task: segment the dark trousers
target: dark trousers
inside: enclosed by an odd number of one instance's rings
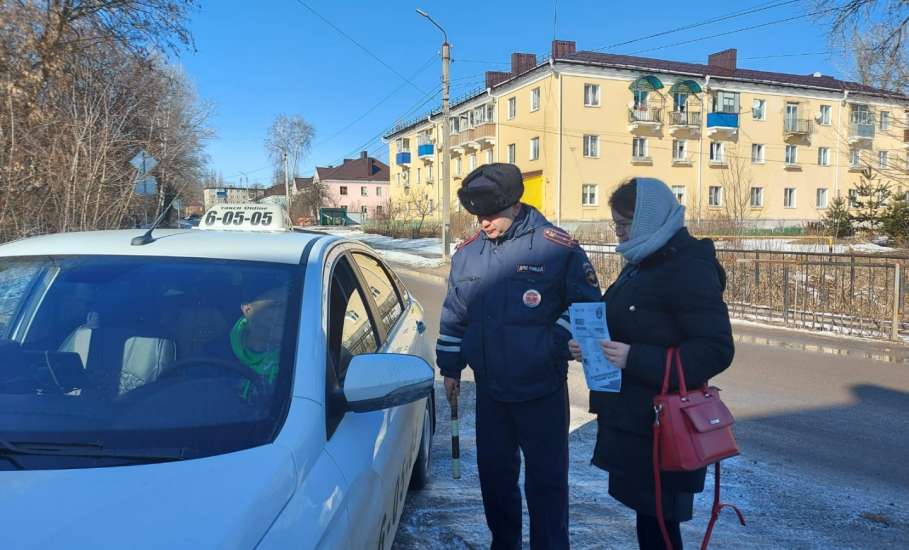
[[[666,550],[666,546],[656,517],[638,513],[637,518],[636,525],[638,541],[640,550]],[[682,550],[682,543],[680,531],[680,523],[666,518],[665,522],[668,534],[674,550]]]
[[[476,400],[476,426],[477,460],[486,520],[493,537],[492,550],[520,549],[522,544],[522,509],[521,494],[518,485],[521,463],[520,449],[526,461],[524,491],[526,496],[530,520],[530,543],[532,549],[556,550],[569,548],[568,523],[568,437],[569,415],[567,386],[549,395],[534,400],[522,402],[501,402],[490,398],[482,388],[478,388]]]

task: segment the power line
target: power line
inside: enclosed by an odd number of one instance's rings
[[[345,126],[330,136],[319,141],[314,147],[321,145],[333,139],[355,125],[366,117],[387,101],[396,95],[407,83],[402,83],[361,115]],[[410,78],[415,78],[425,70],[437,56],[434,53]]]
[[[426,93],[426,91],[419,87],[412,81],[395,69],[366,47],[323,16],[302,0],[296,1],[340,34],[382,65],[421,93]]]
[[[813,12],[801,15],[775,20],[760,24],[747,26],[732,30],[678,42],[632,52],[633,55],[670,48],[710,39],[729,35],[770,26],[806,18],[836,10],[833,8]]]
[[[704,26],[711,24],[728,20],[791,4],[803,1],[804,0],[786,0],[786,1],[760,5],[733,13],[685,25],[664,31],[598,48],[590,51],[601,51],[619,47],[642,41]]]
[[[806,56],[812,56],[827,55],[845,51],[841,49],[837,50],[833,50],[818,52],[811,52],[795,53],[748,57],[740,58],[743,60],[755,60],[779,58],[799,57]]]

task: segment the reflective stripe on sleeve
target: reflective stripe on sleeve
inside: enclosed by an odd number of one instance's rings
[[[458,337],[440,334],[438,338],[438,342],[453,343],[461,343],[462,339]]]
[[[437,344],[436,349],[437,352],[460,353],[461,349],[459,345],[455,346],[448,346],[440,344]]]

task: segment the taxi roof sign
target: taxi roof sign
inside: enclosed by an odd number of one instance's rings
[[[293,228],[285,209],[281,206],[273,204],[243,204],[218,204],[211,207],[201,219],[197,229],[202,230],[229,231],[288,231]]]

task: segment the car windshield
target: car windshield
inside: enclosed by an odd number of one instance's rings
[[[146,257],[81,256],[10,258],[0,259],[0,468],[70,468],[131,463],[116,458],[143,452],[189,459],[243,449],[270,442],[282,424],[289,402],[299,309],[301,284],[298,266],[254,262]],[[37,445],[55,452],[14,455]],[[92,447],[91,457],[59,450]],[[99,448],[112,455],[106,461]]]

